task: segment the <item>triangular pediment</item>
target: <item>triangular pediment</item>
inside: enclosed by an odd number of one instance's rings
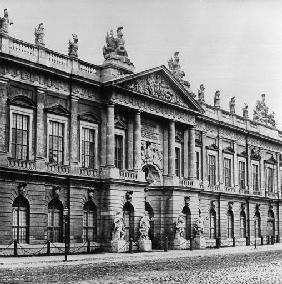
[[[68,116],[70,115],[70,113],[66,108],[59,104],[55,104],[57,105],[54,105],[50,107],[45,109],[48,113],[51,113],[59,115]]]
[[[79,119],[82,120],[97,124],[98,124],[102,121],[101,120],[98,116],[91,112],[86,112],[88,113],[84,113],[79,115]]]
[[[203,111],[201,107],[197,101],[193,97],[192,93],[183,86],[171,73],[165,66],[161,66],[156,68],[142,72],[109,82],[110,84],[135,93],[144,96],[161,101],[165,103],[171,104],[189,109],[197,112],[201,112]]]

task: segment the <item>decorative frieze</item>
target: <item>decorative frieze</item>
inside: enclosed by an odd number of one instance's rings
[[[130,107],[130,108],[139,109],[137,110],[142,109],[143,112],[145,112],[156,115],[161,116],[168,119],[173,119],[180,122],[187,124],[187,123],[193,125],[195,124],[195,117],[179,109],[176,109],[170,106],[165,106],[167,105],[156,103],[158,102],[153,102],[144,98],[137,97],[133,97],[131,93],[130,97],[129,95],[117,93],[115,92],[111,98],[112,102]]]

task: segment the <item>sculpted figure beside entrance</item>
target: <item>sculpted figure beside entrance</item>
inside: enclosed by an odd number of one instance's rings
[[[125,228],[124,221],[123,217],[122,212],[117,212],[115,217],[114,220],[113,236],[112,239],[117,241],[118,240],[124,240],[125,236]]]
[[[150,221],[152,221],[147,211],[145,211],[144,214],[140,220],[139,225],[140,239],[145,240],[149,240],[149,233],[150,225]]]

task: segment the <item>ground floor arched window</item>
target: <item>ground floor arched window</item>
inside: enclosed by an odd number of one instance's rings
[[[61,201],[57,198],[54,198],[49,202],[48,207],[48,240],[52,242],[62,242],[63,240],[63,205]]]
[[[91,200],[90,200],[86,202],[83,208],[83,240],[84,242],[89,241],[94,242],[92,241],[96,241],[97,231],[97,209],[93,201]]]
[[[12,207],[12,224],[13,240],[15,240],[19,242],[20,243],[28,243],[29,239],[29,202],[24,196],[20,195],[14,200]]]
[[[191,213],[190,209],[186,204],[183,208],[182,212],[183,216],[184,224],[184,231],[183,235],[188,241],[191,237]]]
[[[213,209],[211,210],[210,211],[210,228],[209,235],[210,239],[215,239],[216,237],[216,213],[214,209]]]
[[[246,216],[245,211],[242,210],[240,213],[240,237],[242,238],[246,238]]]
[[[229,209],[227,213],[227,237],[229,238],[233,238],[234,236],[234,216],[233,211]]]
[[[123,207],[123,213],[125,229],[125,240],[128,241],[129,241],[130,238],[134,238],[134,209],[133,205],[129,202],[126,202]]]

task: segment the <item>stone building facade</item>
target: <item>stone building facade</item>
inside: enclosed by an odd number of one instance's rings
[[[0,39],[0,245],[7,244],[14,240],[31,245],[42,244],[49,240],[54,243],[63,242],[63,237],[67,233],[72,244],[90,241],[98,246],[109,248],[113,235],[113,224],[117,212],[121,212],[124,220],[125,239],[128,243],[130,237],[137,241],[140,235],[138,227],[145,210],[151,218],[149,236],[154,248],[161,248],[165,234],[169,239],[169,247],[174,248],[188,248],[190,240],[197,235],[197,225],[201,219],[203,229],[200,235],[204,238],[206,247],[214,247],[217,243],[223,246],[240,245],[245,245],[254,241],[255,234],[259,242],[272,236],[279,243],[282,214],[280,209],[281,185],[280,157],[282,150],[282,132],[276,129],[265,103],[265,97],[258,101],[255,121],[249,118],[247,106],[243,111],[243,117],[235,113],[235,98],[230,101],[230,112],[220,108],[220,91],[216,92],[213,106],[206,104],[203,84],[199,89],[198,98],[191,92],[189,82],[183,80],[184,74],[180,67],[178,53],[169,62],[169,68],[162,66],[136,73],[125,49],[120,27],[116,38],[110,32],[104,50],[105,62],[101,65],[94,65],[78,59],[78,40],[76,35],[69,45],[69,55],[60,54],[46,48],[43,42],[42,25],[37,33],[36,44],[30,44],[14,38],[2,30]],[[68,227],[63,226],[64,212],[68,218]],[[175,242],[177,233],[181,240]]]

